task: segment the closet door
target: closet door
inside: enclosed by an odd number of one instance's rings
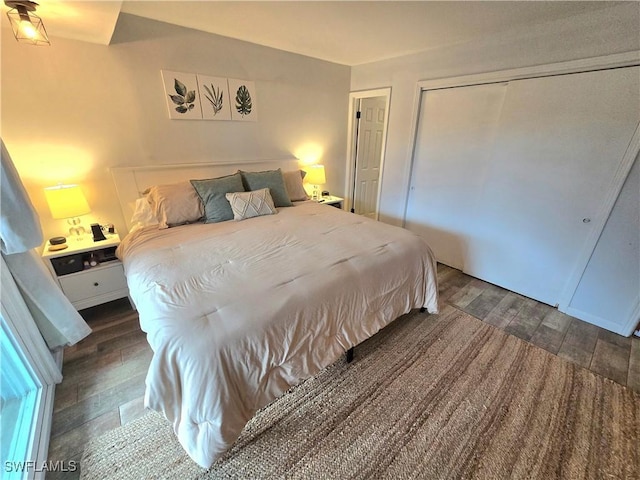
[[[504,83],[428,91],[422,92],[419,126],[416,143],[416,153],[413,164],[412,178],[405,220],[405,227],[425,237],[440,262],[465,271],[468,244],[475,241],[476,221],[474,205],[481,194],[490,161],[501,109],[508,85]]]
[[[512,81],[509,82],[492,139],[480,146],[483,150],[468,149],[466,159],[456,168],[441,168],[448,154],[435,155],[429,141],[430,120],[436,113],[429,101],[429,92],[420,118],[408,212],[422,212],[418,219],[408,223],[409,228],[416,224],[428,229],[437,237],[436,243],[449,243],[461,245],[457,266],[472,275],[552,305],[557,304],[566,282],[576,267],[586,240],[606,212],[602,207],[640,117],[640,91],[638,67]],[[438,211],[436,215],[416,204],[414,192],[423,186],[441,180],[445,194],[443,198],[437,188],[432,191]],[[448,140],[449,149],[457,150],[476,135],[463,124]],[[450,205],[446,199],[456,196],[455,191],[465,190],[463,197],[467,208],[462,215],[460,205]],[[450,90],[453,97],[466,96],[479,87],[463,87]],[[459,108],[455,101],[438,106],[438,110]],[[441,138],[438,151],[447,152],[447,142]],[[442,228],[441,218],[448,218],[448,224]],[[436,254],[445,264],[450,258]],[[468,118],[465,112],[459,112],[460,117]],[[449,184],[459,182],[455,189]]]
[[[640,156],[638,156],[627,178],[574,294],[565,313],[581,318],[625,336],[632,334],[640,318],[639,312],[640,302]]]

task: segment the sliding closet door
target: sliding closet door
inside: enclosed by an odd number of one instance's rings
[[[483,221],[479,223],[479,240],[470,249],[469,273],[552,305],[557,304],[566,282],[576,266],[584,244],[600,215],[608,215],[601,208],[639,120],[640,108],[638,67],[515,81],[510,83],[502,112],[486,186],[478,202]]]
[[[474,206],[484,187],[500,114],[507,87],[507,83],[475,86],[457,89],[441,89],[422,93],[420,124],[416,143],[417,147],[405,220],[405,227],[425,237],[439,261],[459,269],[466,269],[467,247],[474,240],[477,222]]]
[[[407,226],[420,225],[417,231],[426,229],[434,234],[436,245],[459,245],[460,256],[452,266],[461,267],[470,274],[552,305],[556,304],[567,280],[575,269],[586,240],[600,216],[608,214],[602,208],[619,165],[639,120],[640,100],[639,69],[635,67],[512,81],[508,84],[491,140],[469,149],[454,169],[448,165],[448,149],[459,152],[461,144],[473,146],[477,131],[462,122],[447,137],[439,136],[435,153],[431,131],[439,113],[452,109],[463,119],[475,116],[461,110],[457,101],[440,104],[434,109],[427,92],[421,113],[408,211],[413,217]],[[467,98],[480,87],[463,87],[449,90],[451,98]],[[417,199],[415,191],[426,186],[438,185],[429,193],[437,199]],[[461,190],[465,191],[462,204],[449,203]],[[440,255],[436,247],[437,258],[447,264],[452,258]],[[481,96],[473,100],[473,104],[484,102]],[[417,202],[431,202],[427,209]],[[497,114],[492,110],[490,125]]]

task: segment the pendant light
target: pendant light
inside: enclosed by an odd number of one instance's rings
[[[41,19],[34,13],[38,4],[29,0],[5,0],[5,4],[11,8],[7,13],[15,38],[19,42],[40,46],[41,45],[51,45]]]

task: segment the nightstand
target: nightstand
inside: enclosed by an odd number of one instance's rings
[[[69,246],[65,250],[49,251],[49,241],[45,244],[42,256],[45,263],[65,295],[78,311],[83,309],[128,296],[128,290],[122,263],[115,257],[115,251],[121,240],[117,234],[106,234],[106,240],[95,242],[90,234],[78,240],[74,237],[69,237],[66,244]]]
[[[339,209],[343,209],[343,203],[344,199],[340,197],[334,196],[323,196],[318,202],[318,203],[322,203],[328,205],[330,205]]]

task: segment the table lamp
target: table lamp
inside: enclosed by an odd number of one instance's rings
[[[320,200],[319,189],[319,185],[322,185],[326,183],[325,169],[323,165],[313,165],[306,168],[307,173],[305,177],[306,182],[313,186],[313,190],[312,199],[316,201]]]
[[[70,226],[69,233],[76,236],[77,240],[82,239],[82,236],[86,231],[78,217],[90,213],[90,208],[84,195],[78,185],[60,185],[52,187],[48,187],[44,189],[46,199],[52,215],[53,219],[67,219],[67,222]]]

